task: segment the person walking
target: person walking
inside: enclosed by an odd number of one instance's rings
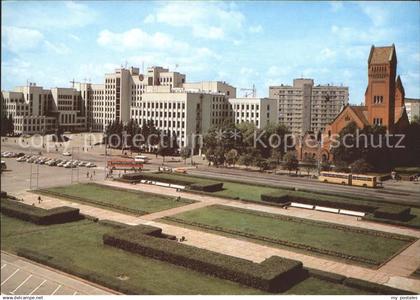
[[[86,173],[86,178],[89,178],[89,172]]]

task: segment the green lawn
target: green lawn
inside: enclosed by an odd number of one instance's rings
[[[91,201],[95,201],[97,205],[106,207],[115,206],[114,209],[119,210],[124,210],[125,207],[130,210],[148,213],[151,213],[189,204],[196,202],[188,199],[182,199],[178,200],[173,197],[169,197],[138,191],[128,190],[124,190],[97,184],[76,184],[67,186],[55,187],[46,189],[43,191],[59,193],[64,197],[77,197],[81,199],[71,199],[81,201],[86,200],[86,202]]]
[[[346,254],[374,260],[378,264],[383,262],[408,245],[410,241],[394,239],[391,235],[382,236],[378,236],[364,232],[358,232],[350,227],[344,227],[348,230],[341,230],[337,228],[332,228],[330,224],[301,219],[263,213],[263,215],[250,210],[232,208],[218,205],[214,205],[178,214],[168,218],[164,218],[165,221],[176,222],[177,219],[233,230],[239,235],[248,233],[260,237],[264,237],[296,243],[332,251],[337,251]],[[217,230],[217,228],[210,228],[210,230]],[[284,245],[277,244],[283,248]]]
[[[97,273],[112,277],[118,280],[117,276],[123,274],[128,276],[127,283],[147,290],[159,294],[263,294],[262,291],[243,286],[233,282],[206,275],[184,268],[103,245],[102,240],[102,234],[114,229],[103,225],[86,220],[59,225],[41,226],[1,215],[1,249],[12,253],[21,248],[30,248],[34,251],[53,257],[54,261],[67,267],[76,269],[80,268],[91,270]],[[367,294],[364,290],[353,289],[339,284],[334,284],[314,278],[308,278],[295,286],[286,293],[291,294]]]

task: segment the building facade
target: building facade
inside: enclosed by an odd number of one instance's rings
[[[265,98],[232,98],[228,100],[232,107],[233,115],[233,120],[235,124],[239,124],[244,122],[253,123],[256,127],[260,129],[264,127],[270,123],[277,123],[277,100],[273,99]]]
[[[410,98],[405,98],[405,106],[408,118],[410,122],[413,122],[416,117],[418,121],[420,118],[420,99]]]
[[[348,103],[349,95],[348,87],[328,85],[314,85],[313,79],[298,78],[300,79],[294,79],[292,86],[288,85],[272,86],[269,87],[269,98],[277,99],[278,103],[278,122],[288,127],[292,133],[302,135],[309,131],[318,132],[325,130],[326,125],[332,121],[344,106]]]
[[[330,153],[331,147],[331,136],[339,134],[342,129],[352,122],[361,129],[367,126],[385,126],[390,133],[401,132],[408,126],[409,122],[405,107],[405,92],[400,77],[396,76],[397,72],[397,59],[395,45],[384,47],[378,47],[372,46],[368,60],[368,85],[366,89],[364,106],[355,106],[347,105],[340,113],[327,127],[323,139],[323,151],[324,149],[323,159],[333,159]]]

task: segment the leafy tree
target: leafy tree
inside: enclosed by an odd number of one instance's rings
[[[364,159],[360,159],[358,160],[357,160],[350,165],[352,173],[363,174],[368,172],[372,170],[372,166]]]
[[[349,164],[343,161],[335,160],[334,167],[334,171],[339,172],[343,172],[348,173],[350,171],[349,168]]]
[[[246,153],[242,155],[241,155],[239,159],[239,162],[247,167],[248,167],[254,163],[255,159],[255,158],[252,154]]]
[[[235,149],[231,149],[231,150],[227,152],[225,156],[226,162],[229,165],[235,165],[238,159],[238,151]]]
[[[307,171],[308,177],[310,174],[310,172],[316,169],[317,169],[317,160],[315,158],[311,157],[307,157],[303,162],[304,163],[303,168]]]
[[[331,163],[328,161],[324,161],[322,162],[320,167],[321,171],[331,171],[332,167],[331,169]]]
[[[269,164],[267,160],[268,159],[266,159],[262,157],[257,157],[255,160],[255,164],[260,170],[261,171],[267,170],[269,168]]]
[[[291,171],[295,170],[297,174],[299,164],[298,160],[296,156],[292,151],[288,152],[284,155],[284,167],[289,171],[289,175]]]
[[[183,147],[182,149],[181,147],[180,154],[181,158],[184,160],[184,164],[186,164],[187,157],[188,158],[189,158],[191,153],[191,149],[187,147]]]

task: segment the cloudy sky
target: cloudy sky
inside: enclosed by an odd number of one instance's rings
[[[77,81],[90,80],[95,83],[102,83],[104,74],[122,65],[142,66],[161,65],[187,74],[187,81],[214,80],[223,80],[239,88],[248,88],[255,84],[258,96],[268,96],[268,85],[279,84],[291,84],[293,79],[301,76],[314,78],[316,83],[324,84],[328,83],[348,85],[350,89],[350,102],[358,104],[362,102],[367,80],[366,68],[369,51],[372,44],[379,46],[396,44],[398,59],[398,72],[401,76],[408,97],[420,97],[420,2],[399,3],[381,2],[366,3],[362,2],[254,2],[250,1],[220,2],[104,2],[98,1],[90,2],[2,1],[2,89],[10,89],[29,80],[45,87],[68,86],[73,78]]]

